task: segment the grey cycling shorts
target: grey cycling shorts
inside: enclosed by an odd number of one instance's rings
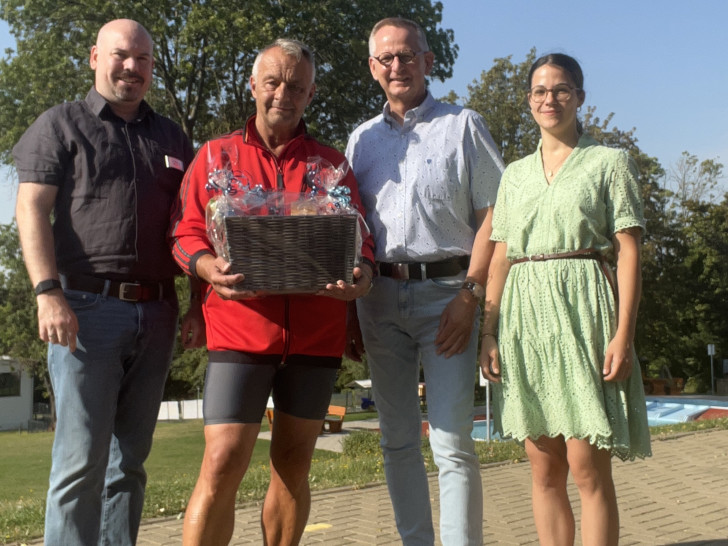
[[[297,364],[279,366],[278,361],[269,364],[210,361],[207,366],[203,405],[204,424],[243,423],[260,423],[263,417],[269,396],[272,396],[276,409],[295,417],[307,419],[322,419],[326,416],[338,370],[334,368]]]

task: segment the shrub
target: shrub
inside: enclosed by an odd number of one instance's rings
[[[343,455],[353,458],[364,456],[381,455],[380,438],[380,433],[373,431],[354,431],[345,438],[343,442]]]

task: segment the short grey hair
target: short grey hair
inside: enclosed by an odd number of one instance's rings
[[[389,17],[381,20],[374,25],[369,37],[369,55],[373,56],[376,50],[375,35],[380,29],[386,26],[390,26],[407,29],[416,33],[418,40],[418,45],[422,51],[429,52],[429,47],[425,33],[421,26],[412,20],[400,17]]]
[[[306,45],[298,40],[285,38],[279,38],[262,49],[258,54],[254,62],[252,69],[252,77],[256,79],[261,58],[270,50],[276,48],[282,49],[286,54],[295,57],[298,62],[303,58],[309,62],[312,68],[312,84],[315,80],[316,72],[316,67],[314,55],[310,48]]]

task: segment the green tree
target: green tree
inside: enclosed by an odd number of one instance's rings
[[[52,407],[53,395],[46,366],[47,345],[39,339],[35,297],[24,266],[17,230],[14,224],[0,225],[0,354],[13,357],[43,385],[44,394],[50,398]]]
[[[344,358],[342,362],[342,367],[338,374],[335,386],[335,390],[340,392],[343,389],[352,381],[360,379],[368,379],[370,375],[366,357],[365,355],[361,362],[354,361],[347,358]]]
[[[723,165],[715,159],[706,159],[700,162],[697,156],[684,151],[676,162],[669,169],[668,179],[672,186],[675,194],[675,198],[678,203],[683,203],[689,201],[701,201],[712,200],[716,197],[715,193],[723,172]]]
[[[375,21],[395,13],[419,21],[427,32],[429,44],[438,61],[431,77],[443,80],[450,76],[457,51],[451,30],[440,29],[442,3],[425,0],[323,0],[317,3],[306,0],[276,0],[238,3],[220,0],[160,0],[155,2],[90,0],[86,2],[58,2],[47,0],[0,0],[0,16],[6,20],[17,42],[17,51],[0,62],[0,159],[8,164],[10,149],[38,114],[54,104],[83,97],[92,84],[92,74],[88,66],[89,49],[101,24],[118,17],[131,17],[143,23],[150,31],[155,42],[156,77],[148,98],[153,107],[178,121],[190,138],[199,143],[217,134],[239,127],[255,108],[246,86],[257,50],[279,36],[294,37],[307,43],[316,53],[318,63],[317,95],[305,116],[310,132],[325,141],[342,147],[352,127],[380,110],[383,96],[368,70],[368,34]]]
[[[686,356],[683,368],[689,377],[699,378],[707,391],[711,377],[706,348],[708,344],[715,344],[717,355],[728,355],[728,193],[721,204],[691,200],[684,203],[686,212],[683,231],[686,247],[684,266],[686,270],[685,280],[686,289],[691,295],[690,304],[680,309],[679,317],[684,326],[682,330]]]
[[[20,362],[22,366],[30,372],[43,387],[43,393],[49,399],[52,412],[54,412],[53,395],[47,368],[47,346],[38,336],[37,308],[35,296],[23,262],[16,224],[0,225],[0,355],[8,355]],[[178,342],[165,391],[165,396],[170,399],[183,399],[195,396],[198,388],[202,387],[207,360],[206,349],[184,350]],[[181,303],[181,313],[186,312],[189,306],[189,287],[186,279],[179,276],[176,280],[176,287]]]
[[[154,108],[180,123],[189,137],[198,144],[213,136],[239,127],[255,109],[247,84],[257,50],[279,36],[298,38],[314,49],[318,64],[316,97],[305,115],[309,133],[342,148],[352,127],[381,110],[383,94],[368,72],[368,34],[377,20],[395,13],[419,21],[425,29],[431,49],[439,59],[431,77],[443,80],[450,76],[457,51],[451,30],[440,29],[442,4],[425,0],[361,0],[355,3],[344,0],[276,0],[238,3],[218,0],[160,0],[155,2],[90,0],[86,2],[58,2],[50,0],[0,0],[0,17],[7,21],[18,48],[0,60],[0,163],[10,164],[12,147],[39,113],[58,103],[83,98],[93,83],[93,74],[88,65],[89,51],[99,29],[108,20],[123,17],[135,18],[148,28],[155,42],[155,78],[147,98]],[[194,395],[203,382],[206,358],[203,350],[183,351],[179,348],[175,354],[166,390],[169,397],[184,398]],[[6,312],[3,339],[16,341],[17,351],[5,350],[15,357],[36,338],[35,302],[21,261],[7,269],[25,280],[28,299],[18,308],[3,297],[3,303],[14,312],[27,314],[28,321],[12,321]],[[45,347],[37,340],[40,353],[31,357],[39,363],[39,376],[45,377]],[[178,288],[182,301],[186,300],[187,289],[184,282]]]
[[[468,95],[465,106],[474,110],[483,116],[506,164],[510,163],[533,152],[540,137],[538,129],[530,113],[526,100],[528,85],[528,73],[532,64],[536,57],[536,49],[532,48],[522,63],[514,64],[511,56],[495,59],[491,68],[481,73],[480,81],[475,80],[468,87]]]
[[[193,399],[201,396],[201,392],[204,385],[204,380],[207,362],[207,353],[206,348],[189,349],[185,350],[182,345],[178,338],[165,387],[164,400],[178,400]],[[180,317],[184,317],[189,308],[189,283],[186,277],[180,276],[175,279],[176,290],[180,301]]]

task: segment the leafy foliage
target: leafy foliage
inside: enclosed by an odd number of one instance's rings
[[[299,38],[315,49],[319,63],[317,96],[305,115],[310,132],[341,147],[352,127],[381,110],[382,94],[366,65],[368,32],[376,20],[395,12],[422,22],[437,60],[433,78],[444,79],[450,76],[457,51],[452,31],[440,28],[442,3],[429,1],[327,0],[313,4],[302,0],[269,0],[236,5],[218,0],[161,0],[153,5],[130,0],[59,3],[48,0],[0,0],[0,12],[17,40],[17,50],[0,59],[0,163],[9,161],[11,147],[40,112],[59,102],[83,97],[92,84],[92,71],[87,67],[88,50],[100,25],[118,16],[139,19],[154,35],[156,50],[156,78],[148,98],[156,109],[179,121],[196,142],[240,126],[255,109],[246,85],[257,49],[280,36]],[[601,119],[590,106],[581,119],[586,131],[602,143],[628,150],[640,173],[647,225],[643,241],[643,294],[635,343],[646,375],[668,374],[688,379],[687,385],[699,390],[711,384],[705,344],[715,343],[718,355],[728,355],[727,308],[728,198],[719,198],[724,166],[715,159],[700,159],[687,152],[666,172],[657,160],[640,149],[635,128],[625,131],[611,125],[612,113]],[[519,63],[510,56],[498,59],[469,86],[465,105],[483,114],[508,163],[533,151],[540,135],[524,101],[528,70],[536,54],[532,48]],[[35,301],[22,262],[14,226],[0,226],[0,353],[14,356],[45,379],[45,345],[38,339]],[[177,348],[166,391],[167,398],[195,398],[204,380],[205,350],[185,351]],[[350,380],[369,376],[366,365],[345,360],[337,382],[340,391]],[[187,283],[181,280],[178,289],[182,303],[187,301]],[[461,99],[452,91],[443,99],[454,104]]]
[[[345,388],[347,384],[354,380],[363,379],[367,379],[370,377],[369,370],[366,359],[364,355],[363,362],[358,362],[345,358],[343,359],[341,371],[339,371],[335,385],[335,390],[340,391]]]
[[[43,385],[45,396],[53,398],[46,364],[47,346],[39,339],[35,297],[23,262],[17,230],[14,224],[0,225],[0,355],[12,356],[32,375]]]
[[[220,0],[160,0],[155,2],[94,0],[63,3],[46,0],[0,0],[0,9],[18,43],[16,54],[0,61],[0,125],[5,129],[0,136],[0,162],[9,163],[9,150],[39,113],[56,103],[83,97],[92,84],[92,73],[86,61],[98,30],[108,20],[123,17],[137,19],[150,31],[155,42],[155,82],[147,98],[154,108],[179,122],[189,137],[198,143],[238,127],[254,112],[254,103],[246,88],[256,51],[279,37],[298,38],[314,50],[318,61],[317,94],[305,117],[310,132],[324,141],[342,146],[352,128],[381,109],[382,95],[368,68],[368,34],[375,21],[395,13],[419,21],[427,33],[429,44],[438,61],[431,77],[443,80],[450,76],[457,52],[452,31],[440,28],[442,3],[425,0],[323,0],[317,3],[304,0],[272,0],[238,3]]]
[[[507,164],[533,152],[539,139],[539,131],[527,107],[526,94],[528,87],[528,73],[531,65],[536,57],[535,47],[527,55],[524,61],[513,65],[512,56],[494,59],[492,68],[481,73],[480,81],[474,81],[468,88],[469,93],[465,106],[479,112],[485,119],[492,135]]]
[[[682,203],[693,201],[713,200],[720,180],[722,176],[723,165],[712,159],[699,160],[697,156],[684,151],[670,170],[668,180],[673,184],[676,199]]]
[[[279,37],[298,38],[314,49],[317,60],[317,95],[305,115],[309,132],[323,140],[342,147],[351,129],[381,109],[382,93],[368,70],[368,34],[375,21],[395,13],[418,20],[426,30],[429,43],[438,60],[433,76],[442,80],[450,76],[457,51],[451,30],[440,29],[442,4],[425,0],[356,0],[324,0],[316,3],[303,0],[268,0],[260,2],[233,3],[219,0],[161,0],[151,3],[132,0],[72,2],[59,3],[51,0],[0,0],[0,17],[6,19],[18,45],[0,61],[0,163],[11,163],[10,149],[39,114],[56,103],[83,98],[93,83],[93,74],[88,65],[89,51],[99,29],[108,20],[124,17],[136,19],[150,31],[155,43],[155,79],[146,98],[155,109],[179,122],[189,137],[198,143],[238,127],[256,110],[246,87],[257,50]],[[37,365],[38,377],[44,377],[45,348],[36,335],[35,302],[18,252],[16,262],[5,266],[16,282],[12,298],[2,282],[3,335],[0,347],[5,354],[18,355]],[[171,398],[195,397],[203,381],[206,361],[205,350],[183,351],[177,348],[165,394]],[[363,376],[360,366],[353,365],[353,371],[343,373],[341,381]],[[184,282],[177,287],[182,301],[186,301],[187,289]]]

